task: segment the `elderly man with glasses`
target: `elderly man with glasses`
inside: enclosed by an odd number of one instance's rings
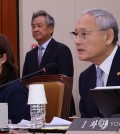
[[[78,20],[76,24],[75,31],[70,33],[73,34],[75,38],[75,42],[78,54],[79,59],[83,61],[89,61],[93,63],[93,64],[81,73],[79,79],[79,89],[80,95],[81,97],[79,106],[81,114],[81,117],[86,118],[98,117],[102,117],[102,116],[99,110],[90,94],[90,89],[92,89],[98,86],[116,86],[120,85],[120,76],[119,78],[120,72],[120,61],[119,63],[120,57],[120,48],[117,43],[118,39],[118,35],[119,31],[118,26],[116,20],[112,14],[108,10],[99,8],[95,8],[93,9],[89,9],[83,12]],[[98,69],[101,71],[98,71],[103,73],[99,74],[99,78],[98,79],[96,70]],[[102,100],[102,95],[101,98]]]

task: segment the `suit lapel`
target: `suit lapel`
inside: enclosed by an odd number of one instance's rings
[[[94,64],[91,70],[91,75],[88,76],[90,76],[89,83],[89,87],[91,88],[95,88],[96,86],[96,69]]]
[[[47,59],[48,61],[49,57],[53,51],[52,51],[54,47],[55,41],[56,40],[52,39],[51,40],[48,45],[46,49],[42,59],[40,67],[41,66],[42,67],[47,64]]]
[[[32,60],[33,63],[33,67],[36,71],[38,68],[38,47],[34,48],[32,55],[31,61],[32,59],[33,61]]]
[[[120,47],[118,47],[117,51],[113,60],[109,75],[108,77],[107,86],[111,86],[120,85],[120,75],[117,75],[118,72],[120,72]]]

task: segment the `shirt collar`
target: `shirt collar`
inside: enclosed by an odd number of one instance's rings
[[[110,70],[112,63],[114,57],[118,47],[118,45],[116,45],[112,52],[102,63],[102,65],[101,63],[99,67],[108,75],[109,75]]]
[[[45,50],[46,49],[48,45],[52,38],[49,39],[49,40],[45,42],[42,46]]]

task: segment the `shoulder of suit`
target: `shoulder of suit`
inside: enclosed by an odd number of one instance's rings
[[[38,48],[39,47],[36,47],[31,50],[27,52],[27,54],[31,54],[32,53],[37,52]]]
[[[120,46],[118,44],[118,48],[117,51],[120,51]]]
[[[57,41],[53,39],[52,38],[51,43],[53,43],[59,47],[69,47],[63,43]]]
[[[93,64],[91,65],[86,69],[82,72],[80,73],[84,74],[88,74],[94,71],[95,69],[95,65]]]

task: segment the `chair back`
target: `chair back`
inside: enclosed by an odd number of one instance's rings
[[[23,83],[27,86],[29,86],[31,84],[44,84],[45,88],[45,91],[48,104],[46,106],[46,122],[50,122],[53,118],[55,116],[60,117],[64,119],[69,119],[69,115],[70,109],[71,100],[72,92],[73,78],[65,76],[66,75],[48,75],[34,76],[27,79],[23,79],[22,82]]]

